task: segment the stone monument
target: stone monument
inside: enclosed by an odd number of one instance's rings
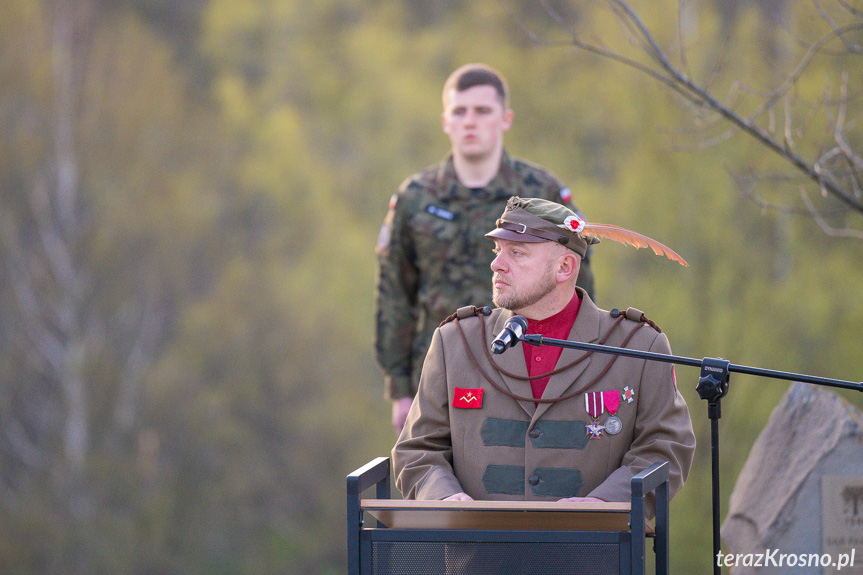
[[[724,543],[722,560],[734,575],[778,573],[838,575],[863,575],[863,414],[827,388],[797,382],[791,386],[756,441],[731,494],[728,514],[720,532]]]

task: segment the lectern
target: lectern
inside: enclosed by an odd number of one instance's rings
[[[632,478],[631,503],[575,503],[508,501],[418,501],[390,499],[390,460],[381,456],[347,476],[347,546],[349,575],[496,575],[501,574],[560,575],[643,575],[645,567],[645,537],[651,537],[654,542],[656,575],[668,575],[668,462],[658,462]],[[651,492],[655,494],[655,527],[644,518],[645,498]],[[362,499],[363,493],[372,487],[376,488],[375,499]]]

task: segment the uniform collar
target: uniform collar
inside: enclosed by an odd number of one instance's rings
[[[468,200],[474,197],[472,190],[464,186],[459,180],[454,167],[451,151],[440,163],[436,177],[436,194],[440,199],[449,200]],[[513,195],[512,190],[512,183],[516,177],[512,159],[504,148],[502,155],[500,167],[496,175],[483,189],[487,190],[491,195],[490,199],[508,198]]]

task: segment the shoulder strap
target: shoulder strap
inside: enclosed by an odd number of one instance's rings
[[[487,306],[480,307],[476,306],[464,306],[443,320],[438,327],[440,327],[456,319],[464,319],[476,316],[487,316],[491,314],[491,308]]]
[[[610,313],[612,317],[616,318],[622,315],[631,321],[647,324],[661,334],[663,332],[656,323],[646,317],[643,312],[635,308],[629,307],[626,311],[622,313],[616,308],[612,309]]]

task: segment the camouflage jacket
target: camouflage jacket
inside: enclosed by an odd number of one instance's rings
[[[510,196],[538,197],[560,202],[572,208],[569,191],[555,176],[532,164],[509,156],[505,151],[499,172],[487,186],[481,189],[468,189],[459,182],[450,155],[440,163],[407,179],[392,199],[377,242],[378,268],[376,304],[376,355],[385,375],[385,396],[390,399],[414,396],[423,362],[435,328],[447,316],[464,305],[491,305],[491,268],[493,242],[483,235],[494,228]],[[593,281],[588,255],[581,268],[577,284],[593,296]]]

